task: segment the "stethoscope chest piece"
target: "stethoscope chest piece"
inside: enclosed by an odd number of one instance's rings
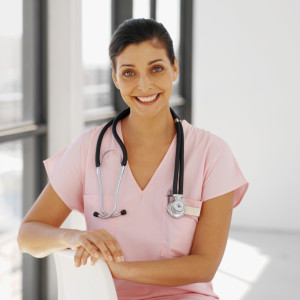
[[[170,202],[168,205],[167,209],[169,214],[173,217],[178,218],[182,217],[185,213],[185,203],[182,199],[182,195],[180,194],[174,194],[173,197],[174,197],[174,201]]]

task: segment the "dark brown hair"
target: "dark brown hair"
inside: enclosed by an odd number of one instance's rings
[[[160,23],[152,19],[146,19],[142,18],[140,19],[129,19],[120,24],[113,34],[109,47],[109,53],[112,64],[113,69],[115,72],[115,58],[123,51],[125,47],[131,44],[138,44],[145,41],[152,40],[157,40],[159,45],[163,46],[166,49],[167,55],[172,65],[174,64],[175,55],[174,53],[173,42],[168,32],[164,26]]]

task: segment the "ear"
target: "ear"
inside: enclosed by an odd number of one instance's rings
[[[118,90],[119,88],[119,86],[116,76],[115,72],[112,67],[112,78],[115,85]]]
[[[173,68],[174,69],[173,80],[174,81],[176,81],[178,77],[179,71],[178,61],[176,57],[175,56]]]

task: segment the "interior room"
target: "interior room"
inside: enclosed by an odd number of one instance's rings
[[[151,18],[164,24],[173,40],[175,55],[178,59],[179,75],[173,86],[170,105],[182,120],[216,135],[227,142],[250,187],[240,204],[234,209],[225,253],[213,281],[214,290],[221,300],[274,300],[297,299],[300,273],[300,188],[299,181],[300,157],[299,117],[300,105],[300,2],[295,0],[210,1],[190,0],[0,0],[0,296],[2,300],[56,300],[58,293],[56,268],[53,255],[43,258],[36,258],[21,252],[17,242],[19,225],[49,180],[42,161],[59,153],[85,131],[108,122],[126,107],[118,89],[114,86],[108,49],[112,33],[124,20],[135,18]],[[74,210],[62,226],[85,230],[84,216]]]

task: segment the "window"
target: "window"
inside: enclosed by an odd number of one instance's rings
[[[172,37],[175,54],[178,60],[180,72],[178,78],[173,87],[173,93],[170,102],[171,106],[176,110],[181,117],[186,119],[189,121],[191,118],[191,77],[192,69],[191,60],[192,54],[191,50],[192,46],[192,0],[133,0],[133,17],[138,18],[146,18],[150,17],[164,24],[164,25]]]
[[[173,41],[173,45],[175,54],[180,65],[180,7],[180,0],[156,0],[156,20],[164,25],[168,31]],[[178,80],[174,83],[173,90],[173,95],[180,95],[179,86],[180,76],[181,72],[179,72]]]
[[[22,176],[23,172],[22,143],[20,140],[0,144],[0,235],[0,299],[21,299],[22,283],[22,256],[19,251],[16,241],[16,236],[19,224],[22,218]],[[22,22],[22,8],[23,2],[20,0],[14,0],[10,1],[0,0],[0,47],[1,51],[0,62],[0,128],[7,128],[23,121],[25,118],[23,103],[22,82],[22,33],[23,29]]]
[[[22,200],[23,184],[22,180],[23,176],[23,147],[22,143],[21,140],[10,142],[0,144],[0,163],[1,167],[0,172],[0,229],[1,227],[0,240],[0,299],[21,299],[22,285],[22,256],[18,248],[16,241],[16,236],[19,225],[22,219]]]
[[[22,23],[22,7],[23,3],[22,0],[12,0],[10,1],[0,0],[0,47],[1,51],[0,60],[0,127],[8,127],[14,123],[23,121],[23,113],[22,74],[22,32],[23,28]]]
[[[0,299],[22,299],[22,294],[25,299],[39,300],[39,289],[32,289],[39,281],[40,277],[38,272],[29,272],[35,270],[40,270],[40,261],[34,260],[27,256],[22,256],[18,248],[16,237],[21,220],[40,192],[43,178],[41,168],[41,163],[44,153],[46,127],[41,109],[45,109],[42,92],[44,85],[43,78],[41,74],[42,58],[41,34],[43,29],[42,22],[42,4],[37,0],[14,0],[8,1],[0,0],[0,136],[0,263]],[[25,265],[26,276],[22,276]]]
[[[133,0],[133,18],[150,18],[150,0]]]
[[[111,35],[111,0],[105,0],[101,1],[95,0],[84,0],[82,3],[82,34],[83,56],[83,71],[84,85],[83,89],[84,101],[84,110],[87,115],[97,113],[101,107],[112,105],[110,95],[110,88],[111,72],[108,48]]]

